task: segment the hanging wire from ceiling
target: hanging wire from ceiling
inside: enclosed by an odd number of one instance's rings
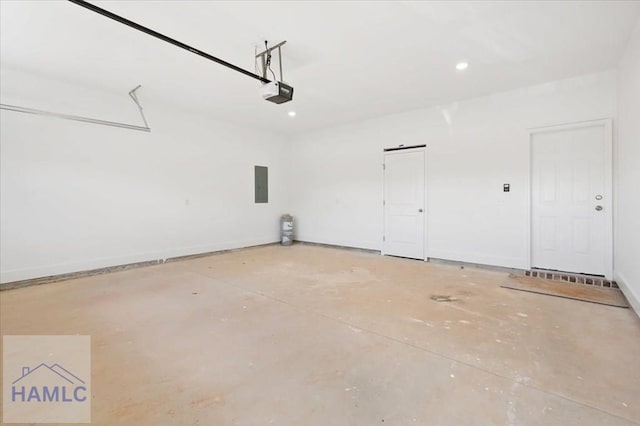
[[[277,81],[275,74],[271,68],[271,60],[272,56],[271,52],[268,47],[268,43],[265,39],[265,49],[267,53],[266,56],[266,66],[267,68],[271,73],[273,75],[274,81]]]

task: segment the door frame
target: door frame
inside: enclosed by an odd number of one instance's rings
[[[604,163],[605,171],[604,193],[605,227],[605,248],[604,252],[605,260],[605,278],[613,280],[613,205],[613,120],[610,118],[606,118],[531,128],[528,129],[528,138],[529,158],[528,165],[529,169],[528,202],[528,215],[527,250],[528,268],[531,269],[533,265],[532,257],[533,255],[533,239],[532,216],[533,202],[532,198],[533,194],[533,137],[541,133],[561,131],[589,127],[604,127]]]
[[[427,146],[423,144],[424,145],[416,145],[406,146],[402,145],[383,148],[382,157],[382,199],[380,204],[382,207],[382,225],[381,248],[380,252],[382,256],[386,255],[385,250],[385,243],[384,238],[386,235],[386,215],[385,202],[386,198],[385,189],[385,162],[387,154],[392,154],[399,151],[403,151],[423,152],[424,182],[424,196],[423,200],[424,204],[423,211],[423,234],[422,238],[423,242],[423,261],[428,261],[428,246],[427,242],[428,228],[428,222],[427,218],[428,212],[428,196],[427,183],[428,179],[427,154]]]

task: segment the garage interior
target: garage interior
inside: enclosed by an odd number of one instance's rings
[[[92,425],[404,425],[499,424],[640,425],[640,5],[639,1],[417,2],[16,1],[2,0],[0,4],[0,319],[3,359],[3,425],[42,409],[44,401],[15,403],[15,383],[35,371],[35,361],[73,368],[55,352],[31,344],[32,359],[13,346],[15,336],[90,336],[90,372],[84,376]],[[53,423],[51,411],[30,424]]]

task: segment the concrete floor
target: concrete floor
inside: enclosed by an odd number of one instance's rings
[[[630,310],[499,288],[505,273],[420,262],[332,248],[298,245],[291,247],[268,246],[139,269],[1,292],[1,334],[90,334],[92,339],[92,421],[98,425],[377,425],[504,425],[619,425],[640,423],[640,319]],[[459,300],[452,302],[435,302],[431,295],[449,295]]]

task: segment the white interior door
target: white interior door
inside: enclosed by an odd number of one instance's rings
[[[532,212],[532,267],[571,272],[611,276],[611,227],[612,218],[611,185],[611,121],[600,121],[579,125],[560,127],[531,134],[532,171],[531,190]]]
[[[419,259],[424,259],[424,228],[425,220],[424,215],[425,183],[425,148],[420,148],[389,151],[385,153],[384,165],[384,223],[383,254]]]

